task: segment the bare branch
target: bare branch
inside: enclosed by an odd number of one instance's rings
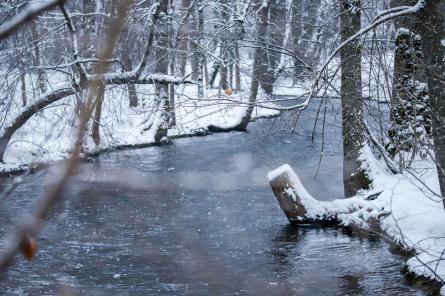
[[[31,20],[41,13],[65,2],[65,0],[46,0],[48,1],[43,1],[39,3],[36,1],[30,1],[17,16],[13,17],[12,19],[5,23],[0,27],[0,40],[8,37],[18,28],[23,24]]]

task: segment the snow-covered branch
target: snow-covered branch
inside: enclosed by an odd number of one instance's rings
[[[363,28],[343,42],[330,54],[324,63],[320,68],[317,75],[312,87],[311,92],[307,99],[303,103],[296,105],[287,107],[290,110],[295,109],[302,110],[306,109],[312,99],[320,89],[319,84],[328,66],[334,58],[345,46],[359,38],[380,25],[396,18],[411,14],[414,14],[418,12],[426,5],[424,0],[420,0],[413,6],[403,6],[404,8],[400,10],[393,8],[383,11],[377,15],[369,25]]]
[[[66,0],[48,0],[46,1],[30,1],[23,9],[20,13],[5,23],[0,27],[0,40],[5,38],[12,34],[18,27],[27,22],[31,20],[38,15],[43,12],[57,5],[63,4]]]

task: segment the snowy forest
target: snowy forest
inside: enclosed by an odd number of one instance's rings
[[[1,0],[0,11],[0,295],[445,295],[445,0]]]

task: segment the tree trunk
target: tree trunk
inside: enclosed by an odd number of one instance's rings
[[[340,224],[343,219],[349,223],[357,219],[349,219],[349,214],[353,214],[356,217],[362,217],[363,221],[368,224],[374,220],[387,216],[391,213],[385,211],[366,200],[359,198],[350,203],[344,200],[328,201],[320,201],[311,196],[304,187],[298,176],[289,165],[284,165],[270,172],[267,176],[271,187],[281,208],[289,220],[293,224],[314,224],[333,225]],[[380,193],[367,197],[369,198],[374,197]]]
[[[404,96],[401,92],[403,91],[403,77],[406,76],[412,78],[417,74],[418,76],[418,66],[415,64],[418,62],[418,58],[415,54],[418,50],[414,48],[416,29],[419,24],[414,15],[408,15],[394,20],[394,25],[396,32],[394,63],[394,69],[391,102],[392,106]],[[391,0],[391,8],[402,6],[411,6],[413,5],[418,1],[412,0]],[[413,55],[413,49],[416,50]]]
[[[228,75],[228,86],[232,87],[233,89],[233,84],[234,64],[234,57],[232,49],[230,49],[229,54],[229,63],[228,70],[229,68]]]
[[[239,43],[237,40],[235,43],[234,55],[235,63],[235,92],[237,93],[241,91],[241,83],[240,64],[240,60]]]
[[[174,52],[173,35],[174,35],[173,26],[173,19],[169,17],[169,29],[168,33],[170,54],[169,63],[169,74],[173,76],[175,73],[175,61],[178,59]],[[169,119],[168,128],[176,126],[176,122],[175,101],[175,88],[174,84],[168,84],[169,106]],[[170,6],[172,12],[174,9],[174,1],[170,0]]]
[[[341,49],[341,90],[343,141],[343,153],[344,157],[343,166],[343,175],[345,196],[348,197],[354,196],[359,189],[365,189],[369,187],[369,181],[365,173],[361,168],[361,161],[359,161],[360,151],[364,144],[365,140],[365,133],[363,125],[362,102],[361,71],[361,47],[360,42],[357,38],[355,41],[349,43]],[[341,38],[342,42],[359,31],[361,26],[360,19],[360,0],[340,0],[341,30]]]
[[[41,66],[41,56],[39,44],[38,40],[39,38],[38,30],[37,25],[38,25],[36,21],[32,21],[30,25],[32,38],[35,43],[33,46],[33,63],[35,67],[37,67]],[[38,68],[37,73],[37,82],[40,95],[46,92],[46,87],[45,74],[44,70]]]
[[[318,48],[321,48],[321,46],[313,42],[317,18],[317,13],[320,6],[320,0],[292,0],[292,19],[291,23],[292,31],[292,40],[294,59],[294,81],[300,79],[306,70],[305,64],[313,65],[317,63],[317,52],[319,52]]]
[[[128,84],[127,86],[128,90],[129,100],[129,106],[132,107],[137,107],[138,105],[138,98],[136,86],[133,84]]]
[[[215,62],[213,68],[212,74],[208,83],[209,87],[212,88],[213,88],[217,75],[220,70],[220,64],[219,62]]]
[[[279,48],[283,46],[283,42],[285,33],[286,19],[286,0],[271,0],[269,3],[270,6],[269,11],[268,37],[264,42],[257,45],[267,47],[267,67],[263,78],[261,81],[261,85],[267,95],[271,97],[273,90],[273,86],[277,78],[277,67],[280,61],[281,56]]]
[[[239,123],[238,129],[245,130],[247,126],[251,119],[252,114],[254,109],[260,83],[260,79],[265,72],[264,65],[265,67],[264,61],[265,62],[267,53],[266,53],[265,49],[260,46],[255,49],[254,59],[253,66],[253,73],[250,92],[249,103],[246,113],[243,117],[240,124]],[[267,31],[268,24],[269,8],[269,1],[267,1],[265,6],[260,2],[261,7],[257,13],[257,21],[258,25],[257,34],[257,39],[260,44],[264,42],[267,37],[266,35]]]
[[[221,33],[222,35],[220,45],[220,57],[221,61],[220,70],[220,84],[219,82],[220,89],[225,90],[229,86],[228,79],[228,61],[230,45],[229,42],[229,32],[227,28]],[[225,25],[225,22],[229,21],[230,16],[225,5],[220,5],[221,16],[221,20]],[[226,4],[225,1],[222,1],[223,4]]]
[[[445,65],[444,61],[445,57],[445,0],[426,0],[425,7],[418,12],[417,16],[420,21],[419,30],[423,40],[423,49],[427,71],[426,76],[428,87],[433,123],[433,136],[435,157],[439,180],[442,198],[445,196],[445,105]]]
[[[303,55],[300,46],[301,39],[303,38],[303,8],[302,10],[303,5],[303,1],[299,0],[292,0],[292,40],[294,60],[294,82],[298,80],[304,68],[302,61],[303,59]]]
[[[317,24],[318,10],[320,8],[321,2],[320,0],[305,0],[304,12],[302,20],[303,31],[302,38],[302,48],[306,50],[306,54],[304,55],[304,59],[312,66],[317,64],[317,58],[316,53],[321,45],[316,43],[318,38],[315,38],[317,33],[316,34],[315,28],[320,24]]]
[[[133,84],[128,84],[127,86],[129,102],[129,106],[132,107],[137,107],[138,105],[138,98],[136,86]],[[125,68],[125,71],[131,71],[132,67],[132,62],[129,56],[128,57],[128,52],[124,53],[123,54],[122,61]]]
[[[203,13],[204,5],[200,4],[196,6],[196,11],[198,22],[197,30],[198,34],[198,45],[200,49],[197,53],[198,57],[198,67],[197,71],[198,77],[198,98],[200,99],[204,98],[204,86],[205,88],[204,81],[204,65],[205,61],[204,58],[204,54],[202,50],[204,33],[204,11]]]
[[[192,21],[190,25],[191,29],[191,37],[192,37],[189,43],[190,51],[191,52],[190,59],[192,73],[191,77],[195,82],[198,78],[198,73],[199,61],[198,52],[199,46],[197,42],[199,31],[198,33],[197,27],[196,14],[192,12]]]
[[[92,127],[92,133],[91,135],[94,142],[96,146],[99,146],[101,141],[100,132],[100,124],[101,120],[102,108],[104,97],[104,95],[102,97],[96,98],[95,112],[94,113]],[[103,83],[99,86],[100,89],[95,93],[99,94],[105,94],[105,86]]]
[[[219,85],[221,89],[225,90],[228,86],[228,69],[227,65],[228,61],[228,50],[227,46],[223,40],[221,43],[221,53],[222,53],[220,57],[221,61],[220,70],[220,81]]]
[[[406,164],[403,156],[405,152],[410,152],[413,156],[417,153],[422,154],[426,154],[423,150],[428,149],[431,132],[431,116],[430,107],[428,103],[428,92],[426,87],[424,87],[426,81],[425,76],[425,70],[421,62],[423,60],[422,41],[418,33],[419,23],[418,19],[413,15],[409,15],[396,19],[394,22],[396,33],[392,90],[392,94],[390,103],[391,109],[390,115],[391,125],[388,131],[389,139],[390,140],[386,146],[388,152],[394,157],[398,154],[400,159],[400,167],[408,166],[410,162]],[[410,6],[414,5],[418,1],[412,0],[391,0],[391,7]]]
[[[21,91],[22,105],[24,108],[27,104],[27,95],[26,84],[26,80],[25,73],[23,71],[23,66],[21,66],[22,70],[21,68],[22,73],[20,75],[21,87]]]
[[[81,35],[81,51],[80,53],[83,58],[90,58],[93,56],[93,52],[95,47],[93,43],[95,39],[94,33],[96,26],[95,17],[91,15],[95,12],[95,6],[96,2],[92,0],[83,0],[82,4],[83,4],[82,10],[85,15],[82,19],[83,23],[83,32]]]
[[[188,41],[190,30],[189,18],[186,18],[183,25],[182,26],[181,31],[179,35],[180,40],[179,41],[179,47],[180,51],[181,51],[179,60],[180,60],[179,70],[182,76],[183,75],[184,76],[186,72],[187,59],[188,51],[188,47],[189,41]],[[182,0],[181,3],[181,7],[185,14],[187,11],[190,7],[190,0]]]
[[[157,45],[155,54],[156,58],[155,72],[159,74],[168,74],[169,57],[168,53],[169,41],[169,31],[168,10],[168,0],[161,0],[159,8],[160,16],[159,14],[158,28],[156,35]],[[168,94],[168,84],[156,84],[156,95],[161,102],[160,107],[161,109],[160,122],[155,135],[155,141],[159,142],[167,137],[168,127],[170,119],[170,104]]]

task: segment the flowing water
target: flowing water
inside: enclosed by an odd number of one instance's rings
[[[264,119],[250,124],[248,133],[235,132],[175,140],[170,146],[111,152],[83,165],[67,190],[62,202],[58,204],[39,239],[39,251],[32,263],[19,258],[0,280],[0,294],[12,295],[234,295],[425,295],[423,291],[408,285],[401,271],[404,265],[403,258],[390,252],[389,243],[377,237],[351,235],[338,228],[296,227],[290,226],[275,199],[266,179],[267,172],[284,163],[289,163],[301,177],[308,190],[319,199],[326,200],[342,197],[341,138],[337,124],[340,116],[336,106],[327,107],[327,122],[323,141],[319,128],[313,142],[311,136],[316,108],[303,113],[293,134],[289,135],[290,121],[287,114],[275,119]],[[0,207],[1,236],[7,231],[6,225],[18,221],[53,179],[59,169],[53,168],[28,177]],[[12,182],[11,178],[1,177],[0,184],[3,188]],[[323,157],[316,179],[316,174],[322,149]]]

